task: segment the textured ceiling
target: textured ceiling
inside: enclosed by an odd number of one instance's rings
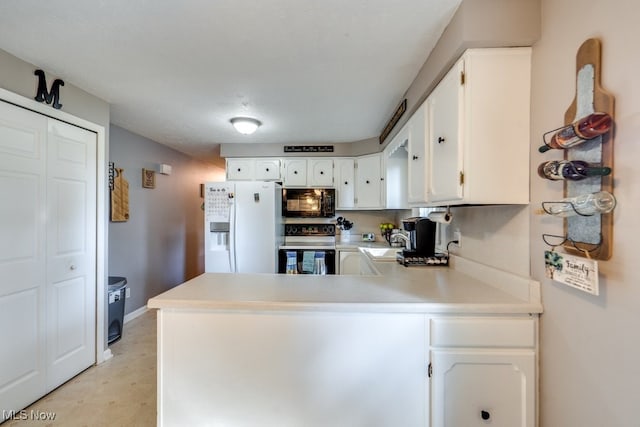
[[[458,6],[459,0],[182,0],[1,0],[0,5],[0,48],[110,103],[112,123],[196,157],[211,158],[215,146],[220,143],[285,143],[289,144],[350,142],[377,137],[416,75]],[[252,136],[239,135],[230,125],[229,119],[238,115],[253,116],[264,123]]]

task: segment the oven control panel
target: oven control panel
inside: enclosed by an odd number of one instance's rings
[[[325,223],[321,224],[303,223],[297,224],[285,224],[285,236],[335,236],[335,224],[329,224]]]

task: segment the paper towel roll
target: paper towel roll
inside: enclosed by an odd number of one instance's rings
[[[445,224],[449,224],[451,222],[452,218],[452,214],[447,212],[432,212],[428,214],[428,219],[434,222]]]

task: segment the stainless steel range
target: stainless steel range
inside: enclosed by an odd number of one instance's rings
[[[336,252],[335,244],[336,224],[329,222],[317,222],[287,221],[285,225],[285,231],[284,244],[279,247],[279,273],[300,274],[336,274],[335,262]],[[295,267],[292,267],[292,257],[295,257]]]

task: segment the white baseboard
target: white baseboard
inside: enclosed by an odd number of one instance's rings
[[[148,310],[147,306],[145,305],[134,311],[130,313],[125,315],[123,320],[124,324],[125,324],[147,312]]]
[[[103,359],[102,361],[98,361],[98,364],[106,361],[112,358],[113,357],[113,353],[112,353],[110,348],[107,348],[103,353]]]

